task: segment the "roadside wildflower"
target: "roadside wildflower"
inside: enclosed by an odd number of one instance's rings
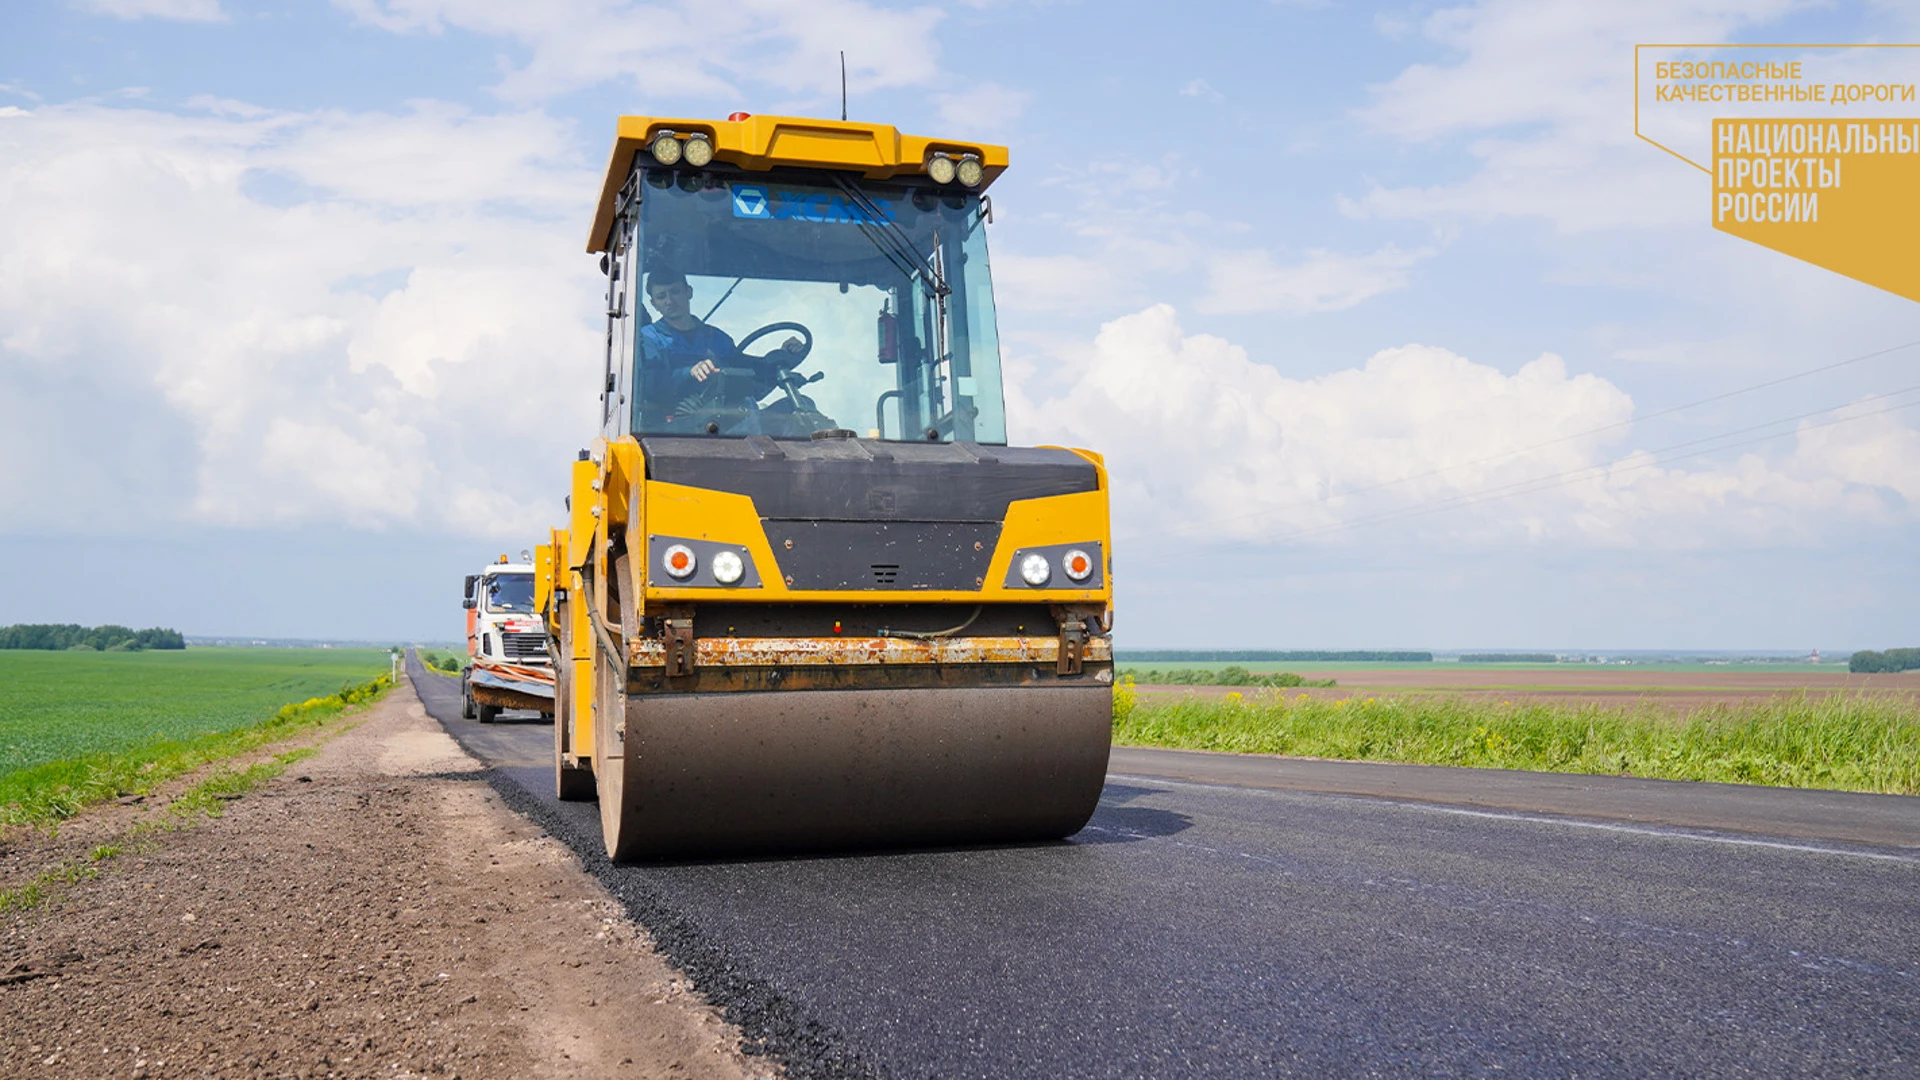
[[[1127,675],[1113,688],[1112,699],[1112,708],[1113,718],[1116,723],[1123,721],[1129,717],[1137,706],[1137,695],[1134,676]]]

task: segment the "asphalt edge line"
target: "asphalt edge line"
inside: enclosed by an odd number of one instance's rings
[[[1577,818],[1470,809],[1409,801],[1408,807],[1425,812],[1471,817],[1556,825],[1725,845],[1758,847],[1778,850],[1920,865],[1920,857],[1890,853],[1821,846],[1790,841],[1674,827],[1631,825]]]

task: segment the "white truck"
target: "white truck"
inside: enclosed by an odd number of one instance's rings
[[[546,628],[538,612],[534,611],[534,567],[529,560],[511,564],[504,555],[480,573],[465,577],[463,605],[467,612],[467,638],[470,661],[462,677],[463,716],[492,724],[505,709],[535,710],[551,719],[554,711],[554,678]]]

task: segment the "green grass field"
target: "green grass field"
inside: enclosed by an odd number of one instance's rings
[[[265,721],[284,705],[334,693],[348,684],[362,684],[388,671],[388,653],[377,650],[194,648],[182,651],[153,651],[136,653],[0,651],[0,779],[27,767],[91,754],[123,752],[157,740],[181,740]]]
[[[1786,695],[1760,702],[1708,705],[1679,713],[1650,702],[1627,706],[1485,701],[1426,695],[1326,700],[1283,691],[1264,691],[1213,699],[1147,700],[1124,681],[1115,691],[1114,739],[1125,745],[1441,765],[1602,774],[1920,795],[1920,713],[1911,696],[1895,694]]]

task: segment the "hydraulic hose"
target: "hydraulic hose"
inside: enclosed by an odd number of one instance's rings
[[[906,639],[925,640],[949,637],[970,627],[978,619],[985,606],[977,604],[970,617],[959,625],[943,630],[928,632],[920,632],[880,628],[877,632],[877,636]]]

